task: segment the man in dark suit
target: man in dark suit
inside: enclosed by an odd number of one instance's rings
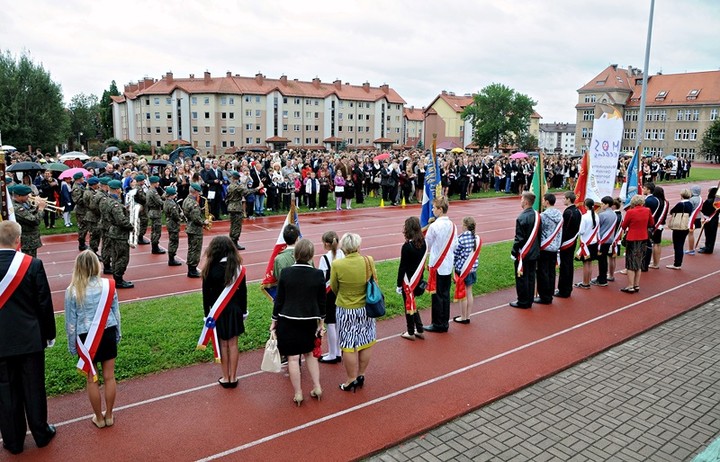
[[[44,348],[54,344],[56,330],[49,285],[42,261],[19,253],[15,249],[19,247],[21,228],[16,222],[4,221],[0,223],[0,279],[3,283],[13,281],[14,290],[2,284],[5,289],[0,292],[0,430],[3,440],[3,447],[14,455],[22,452],[27,428],[26,420],[38,448],[49,444],[56,432],[55,427],[47,423],[47,403],[45,385],[45,365]],[[15,260],[16,264],[11,272],[11,263]]]
[[[204,164],[204,168],[200,173],[202,179],[205,184],[204,196],[209,200],[209,209],[215,220],[220,220],[220,203],[222,199],[222,183],[223,179],[221,171],[217,167],[217,160],[209,161],[211,160],[206,160]]]
[[[516,284],[517,300],[509,303],[511,307],[526,309],[532,306],[534,299],[534,295],[537,261],[540,254],[540,217],[534,209],[535,195],[531,192],[523,192],[521,204],[523,210],[516,220],[515,236],[511,254],[515,262]]]

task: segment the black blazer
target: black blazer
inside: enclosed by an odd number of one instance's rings
[[[324,319],[326,311],[325,305],[326,299],[325,279],[322,271],[306,265],[294,265],[281,270],[277,293],[275,300],[272,318],[277,320],[279,316],[292,319]]]
[[[0,357],[5,357],[40,352],[46,347],[48,341],[56,338],[56,328],[49,285],[42,261],[34,257],[23,279],[6,304],[0,307]],[[0,280],[4,277],[16,252],[9,250],[0,250]]]

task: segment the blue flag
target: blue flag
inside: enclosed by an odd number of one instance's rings
[[[432,210],[432,202],[438,193],[440,186],[441,175],[439,163],[435,149],[435,140],[433,140],[433,150],[432,148],[430,159],[425,169],[424,186],[421,211],[420,220],[421,227],[424,228],[429,224],[429,220],[434,217]]]
[[[639,175],[640,150],[638,145],[627,168],[626,179],[621,189],[620,196],[624,201],[624,205],[627,206],[634,195],[638,195],[640,186]]]

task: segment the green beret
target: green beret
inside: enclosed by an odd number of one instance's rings
[[[146,178],[147,177],[143,174],[139,174],[135,176],[135,180],[139,182],[140,181],[144,181]]]
[[[240,178],[240,173],[236,171],[233,171],[231,175],[233,176],[231,177],[238,179],[236,178]]]
[[[5,177],[5,182],[6,184],[10,184],[14,182],[13,181],[12,177]]]
[[[95,185],[99,183],[100,181],[98,177],[93,176],[88,179],[88,185]]]
[[[81,172],[77,172],[73,175],[73,179],[76,180],[84,177],[83,173]]]
[[[159,183],[160,179],[158,176],[151,176],[149,177],[149,181],[152,185],[152,183]]]
[[[195,183],[190,184],[191,188],[197,191],[202,192],[202,188],[199,184]]]
[[[122,188],[122,184],[120,180],[111,180],[110,182],[109,180],[108,186],[109,188],[114,190],[118,190]]]
[[[12,184],[11,183],[8,187],[7,185],[7,190],[9,194],[13,194],[14,189],[16,185]]]
[[[24,196],[28,195],[32,192],[31,188],[25,185],[20,184],[16,185],[12,188],[12,193],[15,195],[20,196]]]
[[[166,195],[171,196],[176,194],[177,193],[177,189],[175,187],[169,186],[165,188],[165,191]]]
[[[103,176],[105,177],[100,177],[99,182],[100,184],[104,185],[108,185],[111,180],[112,182],[112,178],[108,176]]]

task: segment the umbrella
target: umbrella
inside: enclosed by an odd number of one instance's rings
[[[625,157],[632,157],[634,156],[634,152],[633,151],[629,151],[625,153],[622,155]]]
[[[373,160],[378,161],[380,161],[388,159],[390,157],[390,153],[389,152],[385,152],[373,157]]]
[[[192,157],[198,154],[198,150],[190,146],[180,146],[169,154],[169,159],[172,163],[180,157]]]
[[[82,168],[89,169],[103,169],[106,167],[107,163],[102,161],[92,161],[85,163]]]
[[[526,153],[522,152],[516,152],[509,157],[512,159],[518,159],[527,158],[528,156]]]
[[[2,145],[4,146],[0,146],[0,150],[5,151],[14,151],[18,150],[13,146],[9,145]]]
[[[5,171],[12,172],[37,171],[44,170],[46,169],[39,164],[34,162],[19,162],[9,166]]]
[[[452,151],[450,152],[455,153],[462,153],[465,151],[462,148],[456,147],[450,150]]]
[[[173,163],[167,160],[161,159],[155,159],[148,162],[148,165],[153,166],[171,166],[174,164]]]
[[[70,169],[64,171],[59,175],[59,179],[63,179],[68,177],[71,178],[78,172],[82,173],[85,177],[89,177],[90,176],[90,172],[83,168],[76,167],[74,168],[68,168]]]
[[[114,146],[110,146],[103,151],[106,153],[113,153],[121,150],[119,148]]]
[[[437,148],[436,151],[436,153],[441,153],[441,154],[446,152],[446,149],[442,148]]]
[[[126,152],[122,154],[119,156],[122,158],[133,158],[137,157],[137,153],[133,152]]]
[[[62,172],[70,168],[70,167],[64,164],[55,162],[56,163],[49,163],[45,165],[45,169],[51,171]]]
[[[86,154],[78,151],[71,151],[60,156],[59,160],[69,160],[74,159],[87,160],[91,158]]]
[[[583,155],[581,154],[573,154],[569,156],[571,160],[572,159],[578,159],[583,157]]]
[[[676,156],[672,155],[668,155],[663,158],[666,160],[676,160],[677,158]]]

